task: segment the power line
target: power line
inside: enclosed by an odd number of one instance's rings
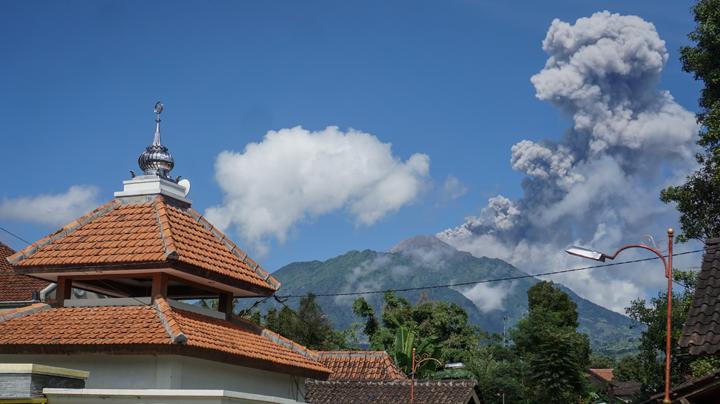
[[[462,286],[516,280],[545,276],[562,274],[587,270],[610,267],[654,260],[660,259],[657,257],[651,257],[649,258],[638,259],[591,266],[554,271],[542,273],[513,276],[498,278],[447,284],[422,286],[418,287],[398,288],[352,292],[324,293],[312,293],[317,297],[360,296],[358,295],[378,294],[390,292],[402,292],[443,288]],[[703,248],[674,254],[672,256],[679,256],[703,252]],[[277,297],[284,299],[305,297],[307,294],[301,295],[281,295]]]
[[[656,257],[645,258],[604,264],[540,273],[490,279],[449,284],[432,285],[417,287],[386,289],[355,292],[319,293],[312,293],[317,297],[359,296],[360,295],[377,294],[391,292],[402,292],[443,288],[481,284],[515,280],[554,275],[622,265],[655,260],[660,259]],[[285,306],[284,301],[290,298],[301,298],[307,296],[307,294],[299,295],[272,295],[277,301]],[[18,235],[0,226],[1,230],[22,241],[29,245],[31,243]],[[698,249],[674,254],[672,256],[679,256],[703,252],[703,249]],[[264,303],[268,298],[256,302],[249,308],[240,312],[248,313],[260,303]],[[675,283],[682,286],[687,287],[687,285],[673,281]],[[283,301],[278,300],[283,298]]]
[[[30,242],[18,235],[0,226],[0,230],[1,230],[19,240],[29,245],[31,244]]]

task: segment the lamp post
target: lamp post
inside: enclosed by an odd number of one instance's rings
[[[423,363],[427,361],[434,361],[440,366],[442,366],[442,362],[435,358],[430,357],[429,354],[422,355],[420,360],[416,360],[416,349],[414,346],[412,349],[411,378],[410,395],[410,404],[414,403],[414,388],[415,374],[418,367]]]
[[[574,246],[567,249],[566,252],[572,255],[603,262],[607,259],[615,259],[619,253],[627,249],[638,248],[650,251],[657,255],[662,262],[667,280],[667,300],[666,337],[665,379],[665,390],[663,404],[670,404],[671,402],[669,395],[670,387],[670,369],[671,347],[671,321],[672,299],[672,281],[673,237],[673,228],[667,229],[668,243],[668,248],[667,257],[662,254],[658,249],[642,244],[627,245],[620,248],[613,255],[608,255],[601,252]]]

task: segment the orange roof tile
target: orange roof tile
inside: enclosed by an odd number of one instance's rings
[[[598,378],[608,382],[612,381],[614,377],[613,370],[612,368],[592,368],[587,370],[589,371],[588,372],[594,375]]]
[[[16,273],[6,259],[15,253],[11,248],[0,242],[0,302],[21,301],[28,301],[32,299],[33,292],[39,291],[50,284],[46,281],[40,280]]]
[[[293,349],[277,343],[265,336],[261,328],[253,325],[222,320],[195,313],[173,308],[162,298],[158,298],[153,305],[50,308],[48,305],[40,304],[17,310],[0,318],[0,353],[68,353],[75,352],[147,354],[176,354],[192,356],[244,366],[322,379],[326,379],[331,372],[317,361],[314,352],[304,349]]]
[[[7,258],[19,271],[28,274],[86,267],[128,267],[134,265],[154,266],[163,265],[186,271],[198,270],[217,275],[224,279],[239,281],[257,294],[271,294],[279,288],[279,283],[196,211],[190,207],[160,195],[142,198],[117,198]]]
[[[396,366],[386,351],[317,351],[319,361],[333,372],[329,380],[356,381],[384,381],[407,380],[407,376]]]

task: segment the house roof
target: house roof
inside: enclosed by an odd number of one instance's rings
[[[307,380],[305,384],[306,388],[306,401],[310,403],[326,404],[343,403],[358,403],[391,404],[409,402],[411,381],[325,381]],[[414,398],[414,403],[453,404],[480,403],[474,391],[475,382],[470,380],[439,380],[437,381],[415,381]]]
[[[679,345],[688,348],[690,353],[694,355],[717,353],[720,349],[720,238],[706,240],[706,249],[701,268],[698,278],[694,297],[679,341]]]
[[[231,285],[258,295],[268,295],[276,291],[281,284],[251,259],[221,232],[190,206],[162,195],[140,197],[117,198],[9,257],[9,262],[20,272],[39,277],[52,273],[76,273],[91,270],[115,271],[142,268],[172,268],[207,281],[212,280],[217,285]]]
[[[717,399],[720,394],[720,370],[703,377],[688,381],[675,387],[670,390],[670,398],[673,403],[706,403],[717,402]],[[661,403],[664,397],[664,393],[658,393],[641,404]]]
[[[600,368],[590,368],[592,369],[588,369],[588,373],[596,378],[605,382],[609,382],[613,380],[614,375],[613,374],[613,369],[609,368],[608,369]]]
[[[67,307],[53,308],[45,304],[38,304],[0,313],[0,354],[36,353],[177,354],[314,378],[326,379],[331,372],[317,361],[314,353],[297,344],[289,344],[274,338],[274,334],[246,321],[227,321],[173,307],[169,301],[159,296],[152,305],[139,304],[123,306]]]
[[[382,381],[407,380],[406,376],[393,362],[389,355],[384,351],[318,351],[318,361],[333,372],[328,380],[360,381]]]
[[[16,273],[6,259],[16,252],[8,246],[0,242],[0,302],[11,302],[28,301],[33,298],[33,292],[39,291],[50,284],[46,281],[40,280]]]

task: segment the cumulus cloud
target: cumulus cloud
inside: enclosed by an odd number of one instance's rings
[[[70,186],[66,192],[58,194],[47,194],[27,197],[7,198],[0,201],[0,219],[21,221],[50,226],[60,226],[66,224],[90,211],[99,205],[99,189],[93,186],[81,185]]]
[[[261,248],[266,245],[270,237],[283,242],[292,226],[304,219],[310,219],[339,210],[346,210],[359,225],[370,225],[416,199],[426,183],[429,170],[429,157],[424,154],[414,154],[404,161],[393,154],[389,143],[383,143],[375,136],[352,129],[344,132],[333,126],[314,133],[298,126],[293,128],[268,132],[261,142],[247,145],[243,152],[224,151],[216,158],[216,179],[224,193],[224,203],[206,210],[208,218],[222,228],[234,227],[242,237]]]
[[[471,287],[457,288],[453,288],[472,301],[481,312],[486,313],[496,310],[502,309],[505,297],[511,292],[515,285],[513,282],[508,286],[506,285],[493,287],[484,283],[480,283]]]
[[[554,19],[542,44],[548,58],[543,69],[531,78],[538,99],[552,103],[569,116],[572,122],[569,129],[556,140],[533,141],[523,140],[512,147],[510,161],[512,168],[525,174],[522,197],[514,201],[502,196],[493,197],[479,215],[468,217],[463,225],[440,232],[439,237],[463,251],[505,259],[530,272],[538,272],[588,264],[562,254],[563,249],[571,244],[582,244],[609,250],[625,242],[636,242],[645,234],[662,234],[663,226],[676,222],[677,214],[658,200],[659,190],[668,184],[668,174],[679,177],[692,169],[697,129],[694,115],[675,102],[669,92],[659,89],[658,84],[668,53],[654,26],[640,17],[612,14],[606,11],[569,23]],[[660,285],[663,273],[653,270],[639,273],[632,271],[598,271],[557,278],[583,296],[620,312],[631,299],[641,296],[645,287]]]

